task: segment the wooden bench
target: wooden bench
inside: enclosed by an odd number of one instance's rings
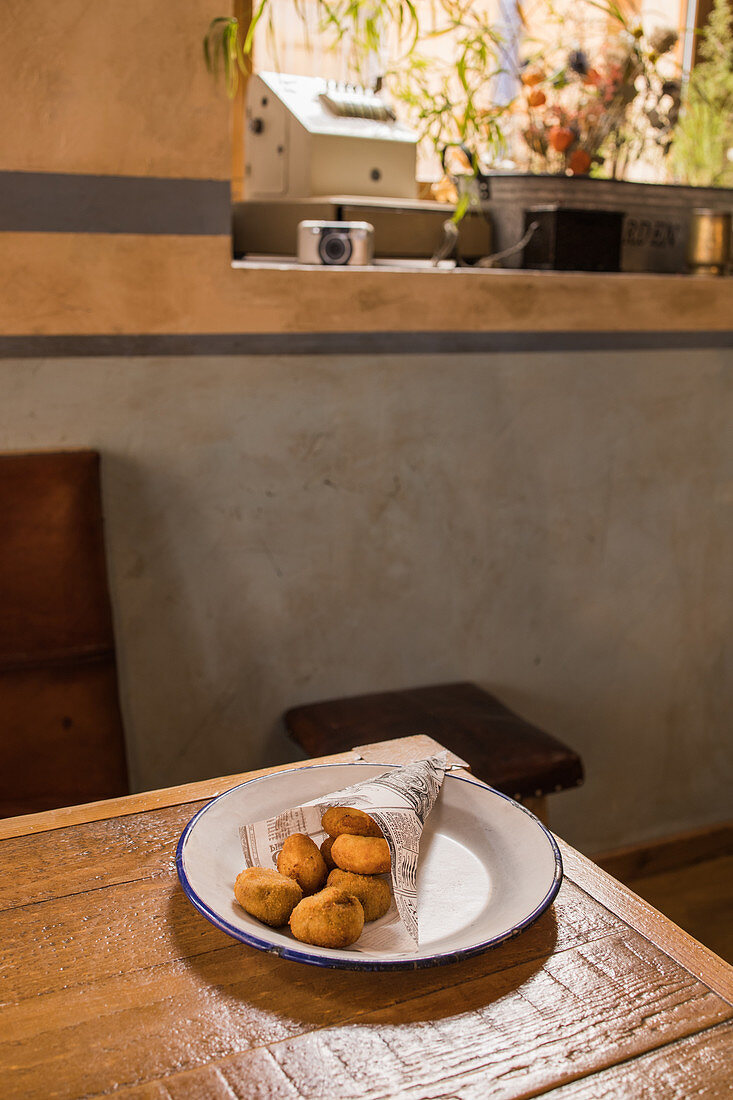
[[[492,695],[471,682],[459,682],[330,700],[295,707],[286,712],[284,719],[289,735],[310,756],[319,756],[347,750],[361,743],[385,741],[418,733],[430,736],[464,759],[478,778],[528,806],[544,820],[546,816],[546,795],[579,785],[583,780],[583,764],[577,753],[554,737],[518,716]]]

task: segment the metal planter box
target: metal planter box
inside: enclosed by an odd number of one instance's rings
[[[533,206],[556,203],[578,209],[618,211],[623,214],[621,270],[627,272],[652,272],[681,273],[685,271],[687,242],[692,211],[697,208],[725,211],[733,209],[733,189],[693,187],[546,175],[491,173],[481,180],[482,206],[491,217],[494,231],[494,250],[499,251],[514,246],[524,234],[525,210]],[[505,261],[505,266],[522,267],[522,253],[518,252]]]

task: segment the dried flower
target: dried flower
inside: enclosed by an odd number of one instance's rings
[[[571,71],[580,75],[584,75],[588,72],[589,66],[587,55],[581,49],[574,49],[568,54],[567,65]]]
[[[525,94],[516,108],[524,113],[523,134],[530,152],[530,169],[585,175],[593,168],[607,165],[614,179],[622,176],[629,165],[651,144],[666,152],[679,107],[679,82],[670,79],[671,69],[656,65],[660,56],[673,48],[677,33],[665,27],[649,39],[641,26],[610,6],[609,11],[618,25],[592,53],[577,46],[569,51],[559,38],[556,53],[546,49],[526,63],[524,75]],[[556,14],[560,36],[565,32],[577,33],[571,14]],[[538,154],[543,143],[546,150],[540,161]],[[605,7],[605,0],[597,0],[599,6]]]
[[[576,136],[572,129],[568,127],[554,126],[549,130],[549,141],[552,148],[563,154],[575,140]]]
[[[592,159],[589,153],[583,149],[577,149],[571,153],[567,163],[568,170],[574,175],[584,175],[588,173],[591,167]]]
[[[542,82],[545,78],[545,74],[543,70],[535,66],[529,66],[521,73],[521,80],[524,85],[528,87],[533,87]]]
[[[529,126],[524,133],[524,138],[529,148],[534,152],[544,157],[547,154],[548,148],[546,135],[544,130],[539,127]]]
[[[658,55],[662,55],[670,51],[677,43],[678,39],[678,35],[677,31],[671,28],[657,28],[648,36],[648,44],[651,51]]]

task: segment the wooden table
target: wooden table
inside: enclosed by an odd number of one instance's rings
[[[414,972],[363,973],[321,969],[279,959],[233,941],[202,918],[183,895],[174,870],[175,844],[186,822],[206,800],[247,774],[0,822],[1,995],[0,1094],[4,1100],[94,1097],[112,1093],[127,1100],[296,1100],[300,1098],[515,1098],[550,1094],[553,1100],[654,1097],[719,1097],[733,1094],[733,969],[564,843],[565,879],[553,907],[519,937],[466,962]],[[329,758],[405,761],[433,751],[434,743],[417,736]]]

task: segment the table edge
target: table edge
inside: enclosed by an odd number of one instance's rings
[[[733,967],[707,947],[677,925],[666,916],[564,841],[556,837],[563,860],[565,875],[574,884],[678,963],[727,1003],[733,1006]]]

